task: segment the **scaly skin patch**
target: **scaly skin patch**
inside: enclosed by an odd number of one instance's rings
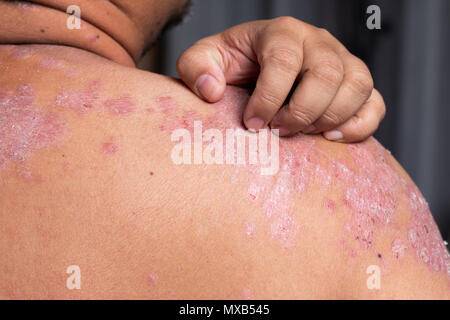
[[[130,96],[126,95],[116,99],[112,99],[105,101],[104,105],[108,109],[110,113],[117,115],[121,115],[123,116],[128,115],[134,112],[136,106],[134,102]]]
[[[14,93],[4,89],[0,89],[0,170],[6,167],[9,162],[23,162],[29,158],[37,151],[44,148],[55,145],[59,138],[63,137],[64,131],[64,124],[60,118],[55,114],[45,112],[37,108],[34,104],[34,95],[33,88],[29,85],[21,85]],[[29,176],[28,172],[24,177]]]
[[[394,258],[399,259],[403,257],[407,248],[406,244],[400,239],[395,239],[392,243],[391,248]]]
[[[347,147],[348,150],[356,165],[357,170],[340,170],[338,179],[345,187],[345,193],[343,199],[344,204],[351,209],[353,216],[352,221],[349,226],[356,238],[365,249],[371,248],[374,240],[374,234],[377,228],[385,227],[392,220],[397,208],[397,204],[398,194],[397,189],[399,181],[399,177],[395,172],[386,162],[384,151],[379,144],[375,153],[367,147],[367,144],[354,144]]]
[[[14,46],[10,57],[15,60],[23,60],[28,58],[32,55],[32,51],[29,47],[23,46]]]
[[[39,61],[39,66],[46,69],[58,69],[62,67],[63,66],[63,62],[57,58],[55,57],[49,56],[48,56],[41,58]]]
[[[80,115],[84,115],[87,111],[91,110],[96,107],[99,97],[99,89],[101,88],[101,84],[97,81],[92,81],[87,89],[81,90],[77,89],[73,90],[64,90],[58,94],[55,100],[55,105],[58,107],[71,109],[76,111]]]
[[[358,256],[363,252],[373,248],[375,239],[382,236],[392,224],[398,210],[400,199],[408,198],[412,214],[412,225],[408,235],[399,233],[398,238],[392,240],[392,258],[401,259],[408,251],[411,246],[417,257],[434,271],[442,271],[449,274],[449,255],[425,201],[416,187],[400,175],[394,168],[388,153],[373,137],[363,143],[347,145],[347,151],[351,158],[350,162],[331,157],[318,146],[319,137],[299,135],[293,138],[280,140],[280,171],[277,176],[262,176],[258,166],[252,165],[245,166],[245,173],[242,166],[236,166],[231,183],[244,174],[250,174],[248,189],[248,199],[260,207],[268,221],[268,234],[286,248],[294,246],[301,234],[301,227],[297,221],[294,203],[309,191],[310,186],[315,185],[324,193],[334,190],[342,190],[340,199],[324,199],[323,207],[331,214],[341,207],[349,209],[350,215],[343,231],[348,240],[341,239],[343,249],[352,257]],[[248,95],[245,90],[228,89],[223,100],[210,106],[215,112],[208,117],[197,112],[180,110],[172,98],[167,96],[155,100],[156,108],[150,110],[164,114],[164,119],[160,126],[162,132],[169,134],[176,129],[184,128],[193,132],[193,120],[201,120],[205,129],[218,129],[225,133],[225,129],[236,128],[236,124],[241,123],[242,111],[248,100]],[[383,264],[389,264],[389,258],[383,254]],[[246,225],[243,232],[248,236],[251,229]]]
[[[450,280],[450,256],[445,245],[442,240],[440,233],[433,219],[427,203],[420,191],[415,185],[408,185],[406,189],[408,198],[408,202],[412,212],[412,221],[408,233],[409,244],[418,259],[427,265],[432,270],[438,272],[446,272]]]
[[[86,89],[65,90],[57,94],[55,101],[55,105],[62,108],[71,109],[77,112],[81,116],[85,115],[88,112],[93,110],[100,111],[99,106],[100,90],[102,86],[99,81],[92,81]],[[127,116],[135,112],[136,108],[136,104],[132,98],[128,95],[123,95],[122,97],[107,100],[102,103],[103,107],[112,115]]]

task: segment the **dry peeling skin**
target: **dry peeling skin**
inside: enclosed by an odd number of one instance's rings
[[[101,85],[99,81],[94,81],[85,89],[78,89],[64,90],[57,94],[55,101],[55,105],[62,108],[69,108],[75,110],[78,114],[83,115],[87,111],[88,111],[96,106],[99,98],[99,92]]]
[[[104,103],[107,109],[113,114],[121,115],[122,116],[132,114],[135,109],[135,104],[130,96],[122,96],[122,97],[115,99],[108,100]]]
[[[342,232],[347,240],[341,239],[345,252],[354,257],[372,248],[375,240],[383,236],[396,217],[400,200],[406,197],[411,215],[409,233],[400,234],[392,243],[391,258],[401,260],[408,251],[433,271],[446,273],[450,281],[450,258],[446,247],[424,198],[412,182],[408,181],[394,170],[388,152],[373,138],[364,143],[347,145],[347,150],[352,160],[351,164],[332,158],[318,146],[318,138],[301,135],[292,139],[281,139],[280,144],[280,172],[274,177],[261,175],[259,166],[249,165],[244,168],[236,166],[235,177],[247,173],[251,175],[248,191],[248,200],[258,204],[268,223],[267,234],[279,242],[283,249],[289,249],[302,239],[302,226],[297,222],[296,215],[301,214],[294,204],[297,200],[302,198],[312,186],[318,186],[322,193],[335,189],[342,190],[340,198],[336,200],[324,199],[324,207],[331,213],[335,213],[338,207],[346,207],[351,213]],[[223,101],[212,106],[216,112],[210,116],[204,116],[192,111],[180,111],[174,100],[167,96],[159,98],[155,101],[157,111],[163,113],[165,118],[159,127],[162,132],[169,134],[176,129],[183,128],[193,131],[193,120],[203,120],[203,129],[218,128],[225,134],[225,128],[236,128],[236,123],[240,123],[240,112],[236,112],[236,106],[244,106],[248,100],[248,95],[242,90],[228,90]],[[254,232],[254,227],[248,222],[243,230],[250,237]]]
[[[280,170],[275,176],[262,176],[260,165],[236,165],[224,169],[206,165],[200,169],[204,185],[217,183],[217,177],[224,178],[219,189],[242,201],[228,204],[233,208],[239,208],[240,216],[230,216],[220,223],[242,219],[236,226],[237,234],[242,236],[242,246],[249,245],[250,251],[260,243],[273,245],[274,250],[265,247],[254,254],[263,253],[284,263],[286,257],[310,254],[309,249],[321,251],[322,256],[342,256],[343,260],[370,255],[382,262],[385,269],[415,259],[417,265],[439,276],[447,275],[450,279],[450,258],[427,204],[417,187],[396,167],[388,152],[373,138],[362,144],[341,145],[325,142],[321,137],[302,136],[280,140]],[[155,140],[168,139],[158,146],[173,145],[169,138],[173,130],[184,128],[192,132],[194,120],[202,120],[203,129],[235,129],[242,122],[242,110],[249,98],[245,89],[229,88],[223,101],[214,105],[200,104],[198,108],[193,108],[181,97],[172,95],[180,86],[167,82],[168,88],[159,92],[159,97],[128,87],[114,91],[108,81],[94,81],[101,76],[86,77],[82,85],[78,84],[80,69],[67,67],[68,63],[63,58],[42,60],[36,52],[24,48],[8,48],[8,56],[19,63],[33,59],[34,64],[44,72],[54,72],[65,78],[50,95],[46,107],[40,106],[37,92],[31,84],[23,83],[15,88],[0,88],[0,175],[10,165],[19,164],[23,169],[17,174],[23,183],[29,183],[34,173],[31,161],[40,151],[59,147],[69,136],[76,135],[76,126],[84,127],[86,131],[97,128],[85,124],[91,122],[101,128],[90,136],[86,135],[81,147],[71,154],[80,157],[80,151],[98,155],[99,160],[88,164],[84,157],[81,164],[68,157],[63,159],[64,167],[77,168],[90,165],[99,167],[96,184],[106,176],[124,175],[110,184],[122,193],[112,193],[107,188],[89,199],[101,199],[92,202],[112,201],[125,202],[123,211],[132,208],[133,202],[124,198],[139,194],[134,200],[144,198],[138,205],[145,206],[155,199],[169,198],[179,202],[179,196],[191,210],[198,208],[188,202],[197,195],[178,196],[165,195],[190,184],[181,178],[176,183],[183,185],[177,189],[165,184],[163,192],[151,183],[172,173],[163,171],[156,163],[167,159],[159,149],[155,162],[144,161],[150,167],[131,169],[145,169],[145,178],[129,178],[133,172],[107,172],[106,165],[111,164],[120,168],[137,160],[125,157],[146,145],[154,149]],[[144,272],[138,277],[150,291],[167,286],[168,279],[165,269],[172,259],[170,255],[180,235],[172,230],[190,233],[189,226],[178,229],[163,217],[151,207],[132,229],[133,233],[163,225],[166,230],[165,264],[155,265],[143,263]],[[312,203],[311,194],[316,195],[316,211],[321,211],[326,218],[338,220],[339,237],[329,236],[340,251],[336,253],[307,237],[315,220],[302,218],[311,213],[303,205]],[[235,294],[243,298],[259,297],[259,290],[245,281],[240,282]],[[199,214],[196,218],[205,230],[212,227],[210,217]],[[249,260],[240,261],[227,267],[258,268],[257,263],[245,265]],[[106,236],[95,241],[113,243],[112,251],[116,252],[117,242]],[[173,210],[182,223],[189,223],[185,213]],[[77,190],[68,190],[68,194],[84,194],[83,185],[78,185]],[[263,276],[267,270],[284,270],[265,265],[257,276]],[[128,135],[138,138],[130,153],[130,139],[124,143]],[[142,137],[133,134],[146,126],[150,127]],[[198,271],[198,261],[187,261],[195,265],[188,277]],[[208,265],[211,269],[201,269],[210,272],[221,269],[220,265]],[[130,221],[129,212],[125,212],[125,224],[119,227],[126,228]],[[193,243],[204,250],[209,250],[208,243]],[[172,204],[156,203],[169,212]],[[160,240],[156,237],[147,239],[146,246]],[[389,245],[381,251],[379,244],[382,239]],[[179,170],[170,162],[164,170]],[[86,220],[91,216],[102,215],[100,211],[91,211]],[[406,211],[408,219],[398,220],[399,215]],[[332,153],[333,146],[342,151],[344,155]],[[78,177],[87,173],[75,169],[73,173]],[[73,182],[64,176],[62,181],[73,186]],[[95,256],[96,245],[92,245],[90,255]],[[158,251],[148,253],[145,247],[145,254],[158,256]],[[144,243],[141,239],[133,244],[139,247]],[[202,211],[202,202],[210,199],[197,199]],[[193,167],[185,166],[188,176]],[[136,118],[141,119],[138,126],[134,126]],[[112,226],[115,221],[108,216],[108,221]],[[218,176],[219,170],[228,172]],[[177,291],[172,286],[167,292]],[[191,247],[178,247],[186,251]],[[148,157],[145,152],[138,157]],[[140,237],[151,236],[151,232]],[[122,124],[122,130],[115,131]],[[320,232],[326,235],[327,229]],[[102,126],[108,120],[109,125]]]
[[[33,154],[41,149],[55,145],[62,137],[64,133],[64,122],[60,117],[53,113],[46,113],[34,105],[34,89],[29,85],[25,84],[20,86],[15,92],[0,88],[0,171],[4,168],[11,162],[23,162],[31,157]]]

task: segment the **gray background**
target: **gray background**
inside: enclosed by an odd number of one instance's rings
[[[450,51],[450,0],[444,0],[302,0],[194,0],[192,9],[183,24],[169,31],[162,39],[163,56],[162,73],[176,77],[175,62],[180,54],[198,39],[219,32],[234,25],[251,20],[271,18],[284,15],[289,15],[315,25],[326,28],[353,52],[367,63],[372,71],[377,89],[383,94],[388,108],[388,113],[376,136],[394,155],[416,182],[426,197],[445,239],[449,240],[450,226],[450,160],[448,124],[450,117],[450,64],[448,59]],[[381,7],[382,30],[371,31],[366,28],[366,9],[371,3]]]

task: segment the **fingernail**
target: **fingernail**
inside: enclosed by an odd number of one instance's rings
[[[315,131],[317,128],[313,125],[311,125],[309,126],[303,130],[302,131],[303,133],[308,134]]]
[[[331,131],[329,131],[324,133],[324,137],[329,140],[331,141],[342,140],[343,138],[343,133],[339,131],[335,130]]]
[[[203,98],[207,99],[211,99],[217,89],[219,85],[218,81],[212,76],[208,74],[203,74],[198,78],[196,82],[195,87],[197,91]]]
[[[278,135],[279,136],[285,136],[289,135],[291,131],[285,128],[281,127],[277,128],[272,128],[272,131],[273,133]],[[276,130],[278,131],[273,131]]]
[[[249,130],[254,130],[256,131],[261,129],[264,127],[265,123],[262,119],[255,117],[248,120],[247,121],[247,126]]]

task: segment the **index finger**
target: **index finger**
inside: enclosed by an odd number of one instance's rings
[[[255,89],[244,112],[244,122],[247,128],[257,130],[264,128],[271,120],[282,106],[292,88],[301,69],[303,59],[302,50],[299,44],[289,37],[283,34],[271,34],[265,37],[259,50],[260,54],[257,53],[260,70]]]

